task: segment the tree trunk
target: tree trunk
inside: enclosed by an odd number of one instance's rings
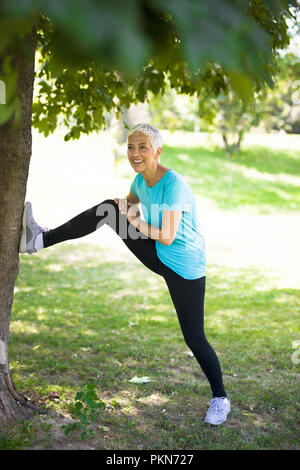
[[[230,199],[232,199],[233,194],[232,191],[232,175],[231,158],[231,153],[230,151],[226,151],[226,155],[228,171],[228,190]]]
[[[225,148],[226,152],[230,152],[230,147],[227,139],[227,135],[223,132],[222,133],[222,137],[224,145],[224,150]]]
[[[13,117],[0,127],[0,429],[15,420],[23,420],[31,414],[30,408],[24,406],[18,401],[10,379],[8,355],[8,346],[9,330],[14,287],[19,268],[19,253],[18,248],[20,236],[22,215],[26,191],[27,180],[32,147],[32,136],[31,132],[33,88],[34,80],[34,65],[36,41],[36,26],[33,26],[31,32],[13,53],[13,67],[18,73],[18,93],[20,100],[21,119],[19,127],[15,127]],[[0,56],[0,68],[2,62]]]
[[[232,175],[231,160],[232,144],[231,146],[228,142],[227,135],[224,133],[222,133],[222,137],[223,139],[225,152],[226,156],[228,172],[228,187],[229,197],[232,198]]]
[[[243,139],[244,133],[243,131],[239,131],[238,138],[238,140],[236,144],[236,151],[239,152],[240,152],[240,147],[242,139]]]

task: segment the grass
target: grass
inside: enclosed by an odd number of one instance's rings
[[[210,398],[209,385],[195,359],[188,354],[168,291],[163,279],[144,268],[131,254],[120,254],[89,244],[69,242],[48,249],[32,256],[21,255],[20,271],[16,284],[10,334],[10,365],[17,390],[29,395],[36,393],[49,409],[47,416],[35,416],[31,421],[0,434],[0,449],[42,448],[151,449],[299,449],[300,434],[299,410],[300,406],[299,367],[292,359],[294,341],[299,341],[300,293],[297,289],[276,287],[271,275],[257,269],[235,269],[211,264],[207,265],[206,316],[206,335],[220,357],[225,385],[232,402],[232,410],[226,423],[218,427],[206,426],[204,418]],[[228,164],[223,152],[216,149],[166,147],[162,163],[186,175],[195,194],[209,198],[221,209],[234,211],[245,210],[257,213],[292,213],[299,209],[300,193],[297,183],[300,178],[299,152],[277,151],[258,147],[246,149],[232,159],[233,195],[229,197],[227,180]],[[96,435],[83,443],[76,429],[65,436],[61,427],[70,421],[76,393],[82,391],[87,384],[93,384],[100,400],[106,403],[93,426]],[[150,383],[135,384],[128,381],[135,376],[152,378]],[[49,398],[54,391],[58,398]]]
[[[300,210],[300,152],[295,150],[278,150],[254,145],[232,155],[229,163],[224,150],[214,146],[193,148],[165,146],[161,159],[161,164],[174,169],[183,174],[195,194],[211,199],[222,210],[240,210],[255,213],[271,213],[275,211],[287,212]],[[229,190],[229,173],[232,178],[231,190]],[[126,177],[127,162],[124,171]]]
[[[227,422],[216,429],[207,425],[203,421],[210,396],[209,386],[195,359],[189,356],[164,281],[131,258],[118,262],[107,262],[107,252],[89,245],[71,246],[61,245],[45,251],[34,257],[23,257],[17,284],[11,327],[10,352],[13,375],[16,387],[24,392],[35,390],[56,415],[68,415],[76,393],[89,383],[95,384],[100,399],[107,403],[114,401],[120,406],[104,409],[96,424],[96,437],[89,440],[96,448],[121,449],[296,449],[299,444],[299,369],[291,359],[293,341],[299,339],[300,293],[294,289],[277,290],[258,272],[237,270],[229,276],[226,267],[210,266],[207,273],[206,318],[206,334],[218,353],[223,368],[225,384],[233,404],[232,411]],[[139,385],[127,382],[134,376],[149,376],[153,381]],[[58,392],[60,398],[54,402],[47,398],[52,391]],[[40,445],[49,446],[49,440],[45,439]],[[76,435],[69,433],[66,442]],[[34,432],[33,438],[36,443],[38,433]]]

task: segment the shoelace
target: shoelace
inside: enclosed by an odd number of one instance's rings
[[[212,398],[210,405],[210,410],[208,411],[216,413],[221,414],[225,411],[224,410],[223,404],[221,400],[224,400],[222,399],[214,398],[213,400]]]
[[[34,222],[34,228],[38,230],[37,231],[45,232],[49,230],[48,228],[42,227],[38,224],[39,223]]]
[[[35,222],[35,226],[34,228],[39,230],[41,230],[36,232],[36,233],[45,232],[49,230],[46,228],[41,227],[40,225]],[[33,250],[29,252],[32,253],[38,252],[37,251],[37,250],[35,246],[37,235],[36,235],[33,242]]]

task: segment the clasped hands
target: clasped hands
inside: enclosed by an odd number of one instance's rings
[[[114,198],[115,203],[117,204],[121,213],[126,215],[129,222],[130,223],[137,218],[140,217],[140,213],[138,204],[133,203],[127,200],[127,198],[123,198],[119,199],[120,198]]]

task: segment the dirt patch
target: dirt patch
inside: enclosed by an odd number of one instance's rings
[[[31,420],[32,429],[34,429],[36,436],[34,445],[26,447],[26,449],[33,450],[88,450],[103,449],[104,447],[103,439],[99,437],[92,439],[83,440],[80,436],[80,431],[76,430],[72,431],[67,437],[62,426],[67,425],[73,422],[71,417],[59,415],[55,413],[52,413],[48,415],[36,415]]]

